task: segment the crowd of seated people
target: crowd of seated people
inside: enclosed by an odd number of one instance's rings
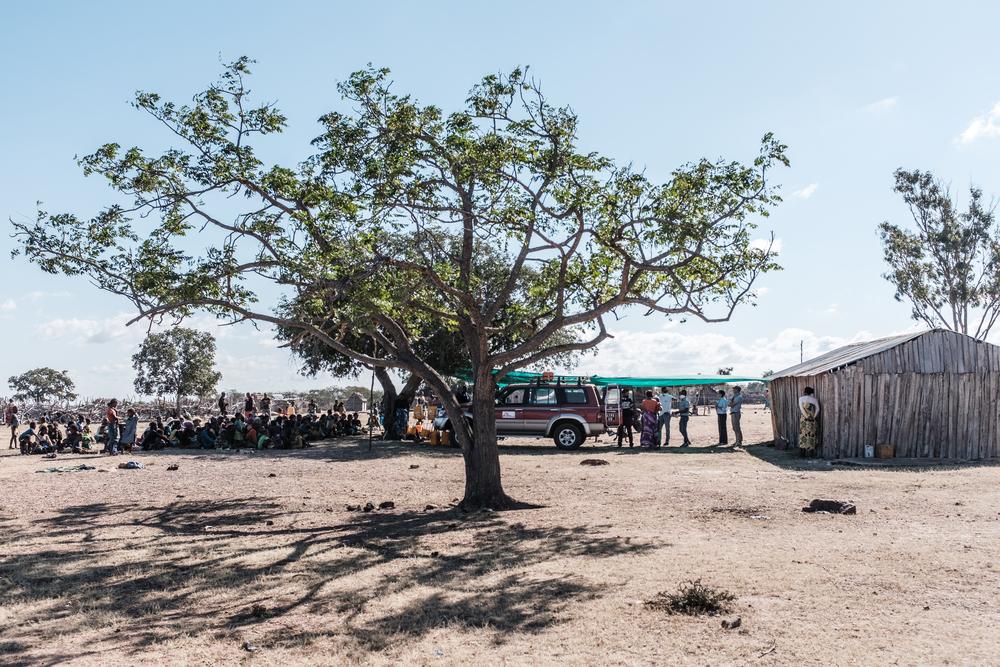
[[[93,451],[93,446],[99,442],[98,437],[93,434],[91,428],[91,420],[79,414],[70,414],[57,413],[50,415],[44,414],[36,421],[29,422],[28,427],[18,435],[18,446],[22,455],[48,455],[64,452],[83,453]]]
[[[341,415],[332,411],[322,415],[277,415],[261,414],[249,416],[242,414],[213,416],[205,422],[187,416],[165,422],[159,419],[151,422],[138,441],[142,449],[162,449],[168,447],[212,449],[295,449],[309,446],[312,442],[329,438],[361,434],[362,426],[359,414]]]
[[[130,452],[135,448],[150,450],[170,448],[227,449],[293,449],[305,447],[316,441],[331,438],[360,435],[364,429],[358,413],[349,414],[333,409],[323,413],[271,415],[270,410],[259,414],[252,412],[253,404],[248,401],[243,412],[214,416],[205,421],[186,415],[152,419],[141,434],[137,432],[139,419],[134,409],[128,408],[124,422],[118,418],[117,401],[111,400],[96,433],[91,432],[91,420],[80,414],[65,414],[43,415],[37,422],[33,420],[17,438],[21,453],[51,455],[64,452],[86,453],[95,451],[95,445],[103,446],[99,453],[117,454],[121,451]],[[262,401],[262,408],[271,406]]]

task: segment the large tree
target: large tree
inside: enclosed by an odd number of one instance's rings
[[[182,398],[189,396],[204,396],[212,392],[223,375],[214,369],[216,346],[213,334],[177,326],[160,333],[152,333],[148,335],[132,358],[133,367],[136,372],[134,387],[138,393],[150,396],[174,395],[176,412],[180,415]]]
[[[123,197],[88,219],[41,211],[32,222],[13,222],[21,251],[46,271],[88,276],[100,287],[131,300],[139,318],[183,318],[199,308],[238,320],[254,320],[297,329],[360,363],[416,374],[441,397],[461,443],[466,469],[464,505],[510,506],[501,482],[494,416],[495,379],[555,355],[592,348],[610,336],[606,322],[634,311],[714,322],[728,320],[736,308],[754,299],[754,281],[775,266],[770,246],[754,238],[755,222],[779,200],[767,176],[774,165],[787,164],[784,146],[767,134],[752,164],[704,159],[676,168],[665,183],[652,183],[643,173],[577,146],[577,116],[567,107],[553,107],[523,69],[486,77],[471,90],[465,106],[450,113],[393,92],[387,70],[364,69],[340,84],[344,106],[321,117],[313,152],[296,166],[268,165],[262,156],[267,137],[283,130],[286,119],[271,103],[253,105],[246,82],[250,61],[242,58],[227,68],[220,81],[181,106],[151,93],[138,93],[135,104],[169,131],[177,145],[154,154],[110,142],[80,161],[85,174],[101,175]],[[468,423],[443,374],[418,348],[428,321],[456,332],[472,368],[474,407]],[[489,249],[502,258],[503,276],[477,262]],[[572,330],[573,343],[556,336]],[[365,345],[350,344],[355,333]]]
[[[890,270],[884,276],[896,289],[895,300],[909,302],[913,319],[934,328],[942,327],[984,340],[1000,317],[1000,231],[995,223],[994,204],[984,202],[982,189],[970,186],[968,202],[964,211],[952,196],[947,185],[928,172],[899,170],[894,171],[894,191],[902,196],[913,221],[913,229],[886,222],[879,224],[884,256]]]
[[[368,365],[329,346],[324,340],[292,327],[277,327],[277,335],[303,362],[300,372],[311,377],[323,371],[338,377],[358,377],[362,372],[373,371],[382,389],[382,409],[385,416],[383,439],[396,441],[406,434],[399,432],[393,415],[397,399],[410,404],[423,381],[419,372],[401,372],[402,384],[398,390],[393,375],[386,367]],[[471,362],[462,336],[450,323],[413,314],[409,322],[414,353],[443,376],[453,376],[470,368]],[[477,272],[491,281],[506,279],[508,269],[502,265],[502,259],[494,249],[484,248],[474,259]],[[351,349],[378,354],[378,340],[359,330],[348,330],[340,340]],[[565,370],[575,367],[581,353],[572,349],[544,360]],[[508,348],[521,340],[523,333],[519,327],[499,327],[498,333],[515,338],[499,342]],[[559,330],[548,343],[575,343],[575,331]],[[286,315],[297,309],[309,308],[308,304],[294,302],[286,306]],[[498,315],[498,320],[519,316],[517,312],[507,312],[506,307]],[[335,329],[338,323],[330,319],[320,324],[321,329]],[[432,305],[437,299],[432,291],[422,296]],[[324,304],[316,313],[316,319],[322,318],[328,306]],[[525,273],[533,273],[530,267]]]
[[[12,376],[8,379],[8,384],[15,392],[14,400],[29,400],[37,404],[56,402],[67,403],[76,399],[75,386],[67,371],[59,371],[45,367],[30,370],[20,375]]]

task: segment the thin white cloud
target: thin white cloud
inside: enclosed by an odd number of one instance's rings
[[[9,298],[0,303],[0,312],[7,312],[15,310],[17,308],[17,304],[15,300]]]
[[[802,199],[808,199],[812,197],[818,189],[819,185],[818,183],[811,183],[802,188],[793,192],[793,196]]]
[[[989,112],[975,117],[969,124],[956,140],[957,143],[964,144],[972,143],[980,139],[987,139],[1000,137],[1000,102],[997,102]]]
[[[769,247],[773,253],[780,253],[783,248],[783,242],[781,238],[769,239],[771,238],[758,238],[750,241],[749,246],[753,249],[763,251],[767,251]]]
[[[68,339],[73,342],[98,344],[105,343],[131,335],[138,327],[125,327],[130,316],[121,314],[103,320],[74,318],[56,318],[37,325],[36,330],[41,337],[52,339]]]
[[[712,375],[718,368],[733,366],[735,374],[755,376],[769,370],[777,371],[800,362],[800,341],[805,358],[813,357],[849,343],[875,339],[880,336],[861,330],[851,337],[826,336],[807,330],[795,328],[784,329],[772,338],[760,338],[750,341],[742,341],[733,336],[708,332],[685,333],[672,327],[650,332],[621,332],[601,345],[595,357],[586,361],[586,372],[611,376],[620,375],[645,376],[695,374]]]
[[[898,103],[898,97],[894,96],[890,96],[879,100],[865,106],[864,109],[866,112],[878,114],[887,112],[895,108]]]
[[[29,292],[26,296],[25,299],[32,301],[37,301],[50,298],[61,298],[73,296],[72,292],[63,290],[53,291],[46,291],[37,290]]]

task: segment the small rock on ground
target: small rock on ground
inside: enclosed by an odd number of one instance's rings
[[[821,499],[815,499],[810,502],[809,506],[802,508],[802,511],[811,513],[820,512],[827,512],[837,514],[856,514],[857,510],[856,506],[852,503],[844,501]]]
[[[741,617],[735,617],[734,619],[728,620],[723,620],[721,623],[722,628],[727,629],[735,629],[740,627],[742,623]]]
[[[585,459],[580,461],[580,465],[595,466],[609,465],[609,462],[607,460],[599,459]]]

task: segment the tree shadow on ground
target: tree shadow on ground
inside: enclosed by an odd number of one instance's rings
[[[260,647],[303,644],[325,639],[370,652],[390,649],[400,637],[417,638],[437,628],[493,628],[497,643],[508,633],[533,633],[560,622],[575,603],[601,595],[607,584],[576,575],[548,576],[535,573],[530,566],[552,559],[607,557],[648,552],[657,545],[629,542],[610,534],[611,526],[529,527],[519,521],[524,513],[461,513],[456,510],[359,513],[342,522],[315,512],[290,509],[278,498],[239,498],[213,501],[176,501],[160,507],[98,502],[66,508],[35,518],[27,526],[6,527],[0,538],[0,603],[13,617],[0,646],[0,661],[7,663],[55,664],[93,650],[115,650],[137,655],[151,645],[196,634],[224,638],[252,635]],[[93,633],[77,655],[47,655],[44,648],[51,639],[79,632]]]

